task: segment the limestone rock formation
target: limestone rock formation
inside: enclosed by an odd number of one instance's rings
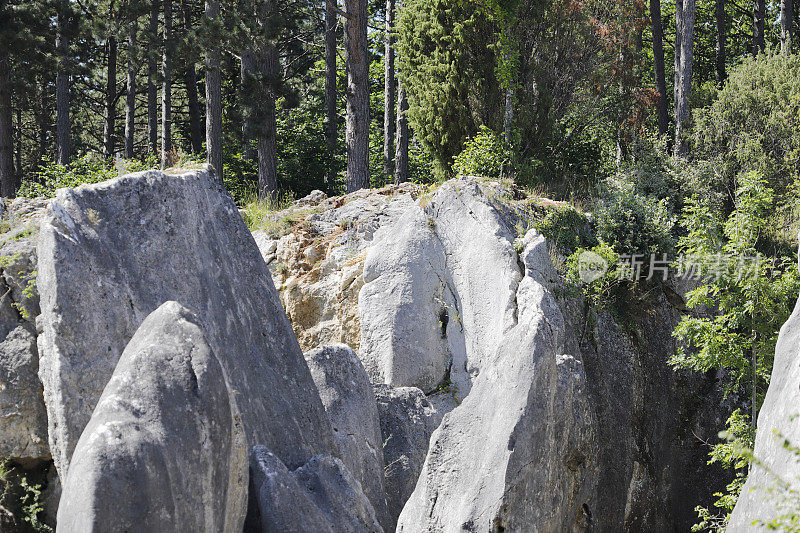
[[[756,521],[766,523],[791,513],[796,515],[796,496],[800,486],[800,461],[793,450],[800,445],[800,358],[800,300],[792,314],[781,330],[776,347],[776,352],[770,385],[758,417],[754,455],[758,462],[751,471],[730,519],[728,531],[760,531],[764,528],[751,525]],[[789,443],[789,448],[783,445]]]
[[[339,450],[342,461],[354,478],[358,480],[365,494],[370,501],[377,517],[384,530],[394,531],[396,517],[390,517],[384,486],[384,461],[378,410],[371,383],[357,354],[346,345],[334,345],[319,348],[306,353],[305,357],[333,430],[334,438]]]
[[[452,357],[448,340],[458,337],[452,333],[460,326],[453,310],[455,303],[445,272],[445,251],[435,231],[435,222],[427,216],[419,206],[413,204],[396,222],[384,226],[377,232],[374,245],[370,249],[365,262],[363,276],[365,284],[359,293],[359,313],[361,318],[362,338],[360,349],[364,363],[374,382],[398,386],[413,386],[429,393],[442,382],[449,371]]]
[[[498,396],[514,393],[524,413],[528,407],[520,398],[536,399],[545,389],[557,399],[541,398],[539,426],[525,416],[513,438],[517,448],[534,443],[526,431],[570,418],[569,411],[591,415],[592,426],[568,424],[575,431],[534,435],[536,439],[559,438],[564,458],[584,456],[584,472],[567,469],[557,493],[569,493],[572,482],[583,476],[579,494],[583,501],[570,524],[600,530],[639,529],[686,530],[695,520],[694,506],[712,504],[714,491],[726,483],[726,476],[716,465],[707,465],[707,450],[701,439],[712,440],[724,423],[722,399],[714,390],[715,376],[692,376],[672,370],[664,363],[676,349],[671,333],[685,308],[681,295],[668,286],[648,289],[646,299],[630,294],[621,310],[590,308],[582,298],[569,296],[538,234],[524,231],[559,204],[525,194],[502,183],[466,178],[411,194],[412,202],[399,193],[385,201],[380,218],[370,213],[378,191],[365,191],[320,203],[275,245],[277,252],[271,266],[296,331],[304,338],[361,327],[361,337],[337,337],[357,349],[375,382],[424,386],[428,401],[441,413],[456,410],[447,418],[467,421],[466,411],[495,400],[467,400],[484,373],[497,382]],[[348,287],[361,284],[359,308],[353,313],[352,288],[347,298],[330,289],[343,273],[330,260],[332,250],[321,248],[328,238],[338,243],[350,230],[365,235],[356,239],[362,266]],[[544,331],[549,332],[556,313],[550,308],[554,294],[565,325],[533,340],[520,333],[525,305],[544,308],[527,314],[546,316]],[[364,210],[364,215],[346,231],[336,225],[352,204]],[[529,276],[550,296],[534,304],[525,304]],[[401,505],[407,495],[395,490],[389,477],[386,484],[390,507]],[[583,375],[574,391],[557,376]],[[517,416],[513,408],[505,409],[505,397],[496,409],[504,415]],[[532,518],[535,524],[553,525],[554,516]],[[531,362],[532,353],[542,353],[548,342],[550,355]],[[326,258],[309,270],[307,258]],[[499,523],[519,511],[510,505]],[[456,479],[422,481],[430,487]],[[425,521],[412,527],[437,529],[435,524]],[[507,380],[525,362],[525,374]],[[465,501],[481,492],[464,489]],[[492,396],[491,386],[482,384],[483,395]],[[397,463],[385,453],[387,470]],[[563,500],[564,516],[574,504]],[[502,471],[491,483],[504,484]],[[480,438],[496,435],[491,427]],[[454,453],[452,464],[463,464]],[[434,445],[430,455],[442,454]],[[474,459],[464,453],[465,465]],[[535,468],[555,468],[550,463]]]
[[[300,466],[319,453],[334,454],[335,446],[324,410],[287,317],[281,307],[269,272],[234,203],[206,169],[173,174],[152,171],[126,176],[96,185],[60,190],[51,202],[41,226],[38,248],[38,284],[41,297],[40,373],[48,412],[50,446],[60,475],[64,479],[75,446],[123,350],[144,319],[166,301],[174,300],[195,311],[236,397],[249,444],[265,444],[290,467]]]
[[[283,532],[288,533],[383,533],[369,501],[363,493],[360,485],[340,460],[329,456],[316,456],[306,464],[292,472],[273,454],[264,446],[255,446],[251,452],[249,508],[244,530],[249,533]]]
[[[442,416],[430,403],[420,389],[409,387],[396,388],[378,383],[374,388],[379,412],[385,468],[385,478],[386,496],[392,518],[396,521],[415,487],[427,454],[431,435],[441,422]]]
[[[446,416],[432,437],[430,449],[417,485],[399,518],[398,531],[521,531],[525,530],[562,531],[582,526],[586,519],[583,510],[593,495],[596,450],[593,416],[587,396],[585,375],[580,358],[563,353],[564,323],[560,310],[540,273],[549,259],[544,238],[531,234],[523,258],[527,272],[515,291],[516,310],[514,323],[507,328],[496,352],[483,352],[479,360],[482,368],[463,403]]]
[[[39,302],[35,284],[37,267],[36,252],[36,239],[38,235],[38,225],[46,204],[38,200],[16,199],[7,205],[0,221],[4,226],[0,239],[0,418],[0,457],[26,460],[35,459],[48,459],[50,455],[47,439],[47,419],[42,393],[42,386],[38,377],[39,359],[36,338],[35,320],[39,312]]]
[[[377,229],[400,216],[414,204],[422,189],[419,185],[406,183],[375,190],[365,189],[349,195],[322,200],[320,196],[308,201],[299,201],[288,209],[272,216],[272,225],[295,221],[292,231],[282,235],[279,230],[270,236],[262,230],[253,232],[260,249],[271,270],[283,304],[302,348],[307,351],[322,345],[344,343],[358,351],[360,343],[361,329],[358,308],[359,291],[363,285],[362,272],[367,251],[371,245]]]
[[[228,388],[223,370],[196,317],[176,302],[167,302],[146,318],[124,351],[77,445],[66,480],[58,513],[58,531],[68,532],[137,531],[160,532],[182,531],[231,533],[241,531],[246,511],[248,455],[239,412]]]

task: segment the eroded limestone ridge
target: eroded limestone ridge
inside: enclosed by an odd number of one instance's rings
[[[665,363],[675,349],[671,332],[680,316],[679,296],[667,285],[630,298],[623,312],[592,308],[567,287],[552,263],[564,260],[535,228],[537,217],[559,205],[503,183],[467,178],[429,187],[408,184],[329,198],[318,192],[275,214],[251,235],[232,201],[205,169],[176,173],[146,172],[59,193],[42,215],[43,202],[17,201],[18,212],[33,212],[34,230],[10,228],[2,249],[26,248],[2,265],[8,322],[0,366],[10,385],[0,391],[0,408],[17,409],[15,423],[0,428],[0,444],[9,457],[53,458],[66,485],[62,515],[80,518],[58,524],[61,531],[84,529],[83,518],[102,516],[105,493],[114,492],[121,517],[160,515],[155,530],[197,507],[195,530],[221,530],[247,517],[248,531],[275,528],[364,531],[446,531],[679,530],[694,522],[694,506],[723,482],[706,464],[706,450],[697,438],[712,439],[719,427],[718,398],[703,378],[675,373]],[[139,488],[155,470],[137,465],[163,459],[168,471],[203,480],[205,463],[218,473],[180,509],[126,493],[120,475]],[[185,490],[179,476],[161,486],[159,494],[178,499]],[[232,496],[243,492],[242,462],[249,456],[249,505]],[[123,421],[132,427],[109,440],[105,426]],[[160,309],[171,300],[179,311],[167,321]],[[30,342],[21,347],[16,331],[28,332]],[[239,419],[245,443],[235,447],[237,429]],[[170,344],[169,336],[180,329],[184,341]],[[48,502],[52,516],[58,503],[55,492]],[[33,284],[37,270],[41,305]],[[81,465],[72,480],[70,462]]]

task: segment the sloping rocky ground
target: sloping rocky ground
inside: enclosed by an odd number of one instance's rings
[[[267,218],[251,236],[232,202],[205,170],[174,174],[144,173],[60,193],[50,202],[16,200],[7,207],[8,230],[2,238],[5,336],[0,354],[0,409],[12,423],[0,427],[0,455],[42,470],[53,457],[65,490],[58,507],[58,478],[51,474],[46,507],[61,531],[105,530],[115,524],[132,530],[187,531],[267,531],[684,531],[694,519],[693,508],[723,483],[721,473],[706,465],[706,445],[721,425],[713,376],[698,379],[673,373],[665,364],[674,347],[671,332],[679,316],[680,297],[666,287],[651,287],[646,297],[632,293],[624,309],[596,310],[565,290],[545,239],[531,227],[531,216],[553,204],[500,183],[463,178],[430,188],[409,184],[329,199],[318,192]]]

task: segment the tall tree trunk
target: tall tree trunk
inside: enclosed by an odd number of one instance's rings
[[[338,15],[331,2],[326,2],[325,22],[326,26],[325,33],[325,91],[326,125],[325,129],[330,165],[326,177],[326,182],[330,186],[334,183],[336,176],[335,164],[333,164],[337,143],[337,45]]]
[[[401,81],[398,85],[397,118],[397,137],[395,161],[396,161],[395,178],[395,184],[400,184],[409,181],[409,129],[407,116],[408,104],[405,88]]]
[[[395,0],[386,0],[385,49],[384,57],[385,69],[385,78],[384,97],[385,101],[384,118],[384,171],[386,176],[391,179],[394,175],[395,137],[396,108],[395,103],[396,92],[394,40],[393,36],[395,12]]]
[[[125,158],[132,159],[135,155],[135,122],[136,100],[136,81],[138,67],[137,62],[137,40],[138,22],[135,18],[131,24],[130,32],[128,36],[127,80],[126,87],[125,137]]]
[[[190,51],[189,56],[184,74],[184,79],[187,96],[190,125],[190,140],[191,150],[193,154],[199,154],[202,150],[203,136],[201,120],[201,114],[198,96],[196,71],[195,64],[195,56],[194,52]],[[187,34],[192,31],[191,10],[192,7],[190,3],[184,1],[183,10],[183,14],[184,30]]]
[[[267,86],[260,87],[258,99],[259,110],[256,115],[260,118],[257,130],[259,196],[264,199],[277,193],[277,170],[276,103],[274,89]],[[268,45],[265,50],[260,51],[258,55],[258,64],[261,79],[269,83],[275,80],[278,74],[278,52],[274,46]]]
[[[253,88],[255,109],[251,109],[255,127],[258,156],[258,180],[259,196],[264,199],[274,196],[277,192],[277,137],[275,84],[279,78],[279,64],[278,51],[271,41],[259,45],[254,52],[257,69],[258,86]],[[276,0],[262,0],[258,12],[259,25],[265,36],[269,31],[270,21],[275,15]]]
[[[665,70],[665,64],[663,44],[663,30],[661,14],[661,5],[660,0],[650,0],[650,15],[652,27],[654,66],[654,72],[656,87],[659,97],[657,106],[659,133],[662,136],[666,136],[669,128],[669,100],[666,87]]]
[[[172,37],[172,0],[163,0],[164,28],[163,38],[164,42],[164,46],[162,60],[162,146],[161,163],[162,169],[170,166],[172,162],[170,158],[173,147],[171,130],[172,124],[171,111],[172,79],[173,46]]]
[[[781,0],[780,8],[781,12],[781,52],[784,54],[789,54],[792,52],[794,36],[794,8],[792,0]]]
[[[48,136],[50,116],[51,111],[49,108],[46,98],[42,98],[40,104],[35,113],[37,128],[38,154],[37,162],[37,166],[43,161],[47,154],[48,146]]]
[[[683,25],[684,21],[683,14],[683,10],[684,0],[675,0],[675,22],[676,28],[674,44],[674,65],[673,98],[676,108],[679,95],[681,64],[681,45]]]
[[[727,77],[726,66],[726,52],[727,30],[725,6],[725,0],[716,0],[716,6],[715,11],[717,38],[716,47],[716,68],[718,81],[721,85]]]
[[[158,32],[159,0],[151,0],[151,8],[149,21],[148,52],[148,89],[147,93],[148,109],[148,142],[150,154],[154,155],[158,153],[158,115],[157,107],[158,103],[157,94],[157,66]]]
[[[58,31],[56,42],[57,59],[56,94],[56,105],[57,111],[56,128],[57,162],[64,165],[70,163],[71,153],[70,124],[70,75],[68,71],[69,59],[69,48],[68,35],[70,22],[69,5],[69,0],[59,0]]]
[[[222,123],[220,53],[216,42],[207,49],[206,60],[206,133],[207,161],[214,171],[218,181],[222,183],[223,175]],[[220,6],[218,0],[207,0],[205,4],[205,13],[208,19],[215,25],[219,22]]]
[[[10,50],[6,48],[0,50],[0,196],[7,198],[14,197],[17,183],[14,165],[13,120],[10,79],[11,73]]]
[[[241,81],[240,94],[242,114],[242,133],[243,155],[246,160],[251,161],[257,161],[258,154],[257,149],[253,143],[253,137],[254,129],[252,117],[254,95],[253,80],[257,67],[251,48],[242,52],[241,59]]]
[[[16,135],[15,150],[14,150],[16,159],[15,170],[15,179],[20,181],[23,174],[22,163],[22,127],[23,127],[21,110],[18,105],[16,109],[16,130],[15,128]]]
[[[675,154],[682,157],[687,155],[688,147],[683,130],[689,119],[689,99],[691,91],[694,36],[695,14],[696,0],[684,0],[682,8],[682,28],[680,44],[681,56],[679,73],[678,96],[675,103]]]
[[[367,0],[345,0],[346,11],[344,39],[346,52],[347,88],[347,116],[346,123],[347,165],[347,191],[350,192],[369,187],[369,61],[367,45]]]
[[[765,50],[765,27],[766,5],[766,0],[754,0],[753,19],[753,54],[756,55]]]
[[[103,153],[106,159],[114,157],[115,142],[117,78],[117,41],[116,36],[110,35],[107,40],[106,46],[107,52],[107,74],[104,107],[104,129],[103,138],[104,142]],[[113,11],[113,2],[111,10]]]

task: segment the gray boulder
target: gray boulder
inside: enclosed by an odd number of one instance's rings
[[[474,381],[471,392],[462,403],[446,416],[431,438],[430,449],[415,489],[400,515],[397,531],[566,531],[584,526],[584,507],[591,497],[594,485],[596,448],[593,418],[585,388],[585,375],[580,358],[563,354],[564,322],[561,313],[541,274],[550,260],[543,237],[530,234],[523,257],[527,271],[515,291],[515,320],[505,329],[496,351],[484,353],[480,361],[483,368]]]
[[[386,495],[391,515],[395,522],[415,487],[427,454],[431,435],[441,422],[442,417],[426,398],[420,389],[409,387],[397,388],[379,384],[374,387],[379,412],[385,467],[385,477]]]
[[[0,457],[25,460],[50,458],[47,435],[47,420],[41,383],[38,377],[39,358],[36,340],[35,318],[39,313],[39,301],[35,286],[37,265],[36,254],[36,242],[39,220],[43,210],[43,202],[35,200],[15,199],[7,208],[0,221],[9,226],[8,232],[0,234],[0,421]]]
[[[359,482],[348,472],[341,460],[327,456],[316,456],[305,465],[292,472],[273,454],[264,446],[255,446],[251,452],[249,508],[244,530],[249,533],[263,532],[302,533],[374,533],[383,531],[376,519],[371,504],[362,491]]]
[[[396,516],[392,518],[389,513],[384,486],[384,463],[380,425],[376,401],[369,378],[357,354],[347,345],[335,345],[318,348],[304,355],[333,430],[334,439],[338,447],[342,461],[352,475],[357,479],[370,502],[381,525],[386,531],[394,531]]]
[[[762,531],[763,527],[752,526],[753,521],[769,522],[791,513],[796,514],[796,495],[800,488],[800,461],[795,451],[800,444],[800,357],[800,300],[793,313],[781,330],[777,344],[772,376],[766,397],[759,413],[754,452],[757,463],[752,467],[730,519],[728,531]],[[785,441],[790,447],[784,446]]]
[[[445,378],[452,358],[448,341],[448,329],[458,328],[458,323],[448,310],[447,301],[454,302],[446,281],[444,250],[434,230],[434,225],[419,206],[413,204],[395,223],[384,226],[376,233],[375,243],[369,250],[364,267],[363,276],[365,283],[359,294],[359,310],[362,331],[360,353],[373,382],[397,386],[413,386],[430,392]]]
[[[176,302],[167,302],[146,318],[124,351],[75,450],[58,512],[58,532],[114,531],[171,532],[241,532],[246,509],[247,479],[247,448],[234,395],[229,393],[224,372],[196,317]]]
[[[233,202],[207,169],[176,174],[152,171],[130,175],[95,185],[59,190],[42,222],[38,249],[41,304],[40,371],[48,414],[50,447],[61,478],[65,477],[74,447],[115,367],[122,352],[143,319],[166,301],[173,300],[194,310],[236,396],[248,442],[268,445],[290,468],[305,464],[313,455],[335,452],[332,434],[321,403],[291,327],[279,301],[269,271]]]

